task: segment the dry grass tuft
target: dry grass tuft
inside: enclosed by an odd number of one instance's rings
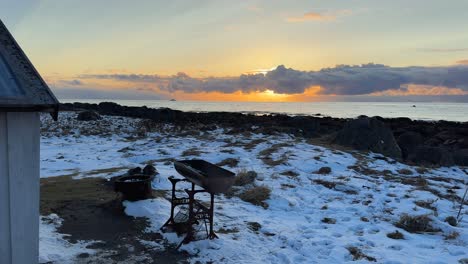
[[[265,139],[255,139],[253,140],[248,143],[247,143],[243,146],[245,150],[250,150],[254,148],[258,145],[266,141]]]
[[[435,214],[437,214],[437,207],[436,207],[433,205],[436,200],[417,200],[419,201],[415,201],[414,203],[419,206],[434,211]]]
[[[268,187],[264,186],[257,186],[243,192],[239,195],[240,199],[247,202],[264,207],[264,208],[268,208],[268,204],[264,202],[270,198],[271,192],[271,191]]]
[[[316,179],[312,181],[315,182],[313,183],[319,184],[329,189],[334,189],[337,184],[336,182],[332,182],[324,180],[318,179]]]
[[[387,238],[388,237],[392,239],[404,239],[404,235],[400,232],[397,229],[395,232],[389,233],[387,234]]]
[[[454,231],[450,233],[449,233],[445,235],[444,234],[444,239],[447,240],[453,240],[458,238],[460,234],[458,232]]]
[[[401,214],[399,221],[394,225],[405,230],[411,233],[430,232],[436,232],[441,230],[437,229],[436,229],[431,225],[432,221],[429,215],[425,215],[411,216],[407,214],[403,214],[402,216]]]
[[[239,229],[235,227],[230,229],[228,228],[221,228],[217,230],[219,231],[216,231],[217,233],[224,234],[238,233],[239,231]]]
[[[272,167],[277,166],[283,164],[285,164],[288,160],[288,156],[285,154],[283,154],[279,159],[275,160],[269,156],[267,156],[261,157],[261,159],[264,163],[265,164]]]
[[[237,173],[234,184],[236,186],[243,186],[254,183],[256,178],[257,178],[257,173],[254,171],[248,171],[244,169]]]
[[[184,157],[191,156],[200,156],[203,152],[196,148],[189,148],[191,149],[186,149],[188,150],[183,151],[181,155]]]
[[[279,144],[275,144],[270,147],[259,152],[259,157],[264,163],[265,164],[272,167],[280,165],[285,163],[288,161],[288,157],[286,154],[282,154],[279,159],[276,160],[271,157],[273,153],[277,152],[278,151],[282,148],[291,146],[290,144],[286,143],[281,143]]]
[[[222,161],[216,164],[218,166],[227,166],[232,168],[237,166],[239,162],[240,161],[234,158],[227,158]]]
[[[428,186],[428,184],[427,180],[421,177],[413,177],[407,178],[401,177],[403,178],[397,178],[392,180],[397,181],[398,181],[402,183],[402,184],[411,185],[420,188],[424,188]]]
[[[416,170],[416,172],[420,174],[424,174],[430,171],[425,167],[417,167]]]
[[[376,262],[376,259],[373,257],[367,255],[362,252],[359,248],[351,246],[352,247],[347,247],[347,248],[349,252],[353,257],[353,259],[354,261],[362,259],[364,259],[371,262]]]
[[[414,172],[408,169],[404,168],[402,169],[401,169],[397,171],[399,174],[406,175],[412,175],[413,173]]]
[[[259,152],[259,155],[262,156],[269,156],[278,151],[282,148],[292,146],[289,144],[285,143],[281,143],[279,144],[275,144],[270,147]]]
[[[295,177],[299,176],[299,173],[296,172],[291,170],[287,170],[289,171],[284,171],[279,174],[292,178],[296,178]]]

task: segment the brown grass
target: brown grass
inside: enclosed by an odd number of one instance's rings
[[[417,200],[419,201],[415,201],[414,203],[419,206],[434,211],[435,214],[437,214],[437,207],[436,207],[433,205],[435,201],[436,200]]]
[[[272,167],[287,163],[288,157],[286,154],[283,154],[279,159],[275,160],[268,156],[261,157],[261,159],[263,162],[265,164]]]
[[[416,170],[416,172],[420,174],[424,174],[428,172],[429,170],[425,167],[417,167]]]
[[[399,174],[406,175],[412,175],[413,173],[414,172],[408,169],[404,168],[402,169],[401,169],[397,171]]]
[[[432,221],[429,215],[424,215],[412,216],[407,214],[403,214],[402,216],[401,214],[399,221],[394,225],[405,230],[411,233],[431,232],[435,232],[440,231],[439,229],[435,229],[432,225]]]
[[[285,154],[281,155],[279,159],[276,160],[271,157],[272,154],[280,150],[281,148],[291,146],[291,144],[285,143],[281,143],[279,144],[275,144],[270,147],[259,152],[259,158],[267,165],[272,167],[275,166],[286,163],[289,157]]]
[[[289,171],[284,171],[279,174],[292,178],[296,178],[295,177],[299,176],[299,173],[296,172],[291,170],[287,170]]]
[[[231,229],[227,228],[221,228],[217,230],[219,231],[216,231],[217,233],[224,234],[238,233],[239,231],[239,229],[235,227]]]
[[[329,189],[333,189],[337,184],[336,182],[332,182],[324,180],[318,179],[316,179],[312,181],[315,182],[313,183],[319,184]]]
[[[268,208],[268,204],[264,202],[266,201],[265,200],[269,199],[271,194],[271,190],[268,187],[264,186],[257,186],[243,192],[239,195],[240,199],[247,202],[264,207],[264,208]]]
[[[404,235],[400,232],[397,230],[391,233],[388,233],[387,236],[388,237],[392,239],[404,239]]]
[[[196,148],[189,148],[191,149],[186,149],[188,150],[183,151],[181,155],[184,157],[191,156],[200,156],[203,152]]]
[[[245,150],[250,150],[256,147],[257,145],[262,143],[266,141],[265,139],[255,139],[253,140],[248,143],[247,143],[243,146]]]
[[[458,238],[460,234],[458,232],[454,231],[449,233],[445,235],[444,234],[444,239],[447,240],[453,240]]]
[[[282,148],[285,147],[291,146],[290,144],[286,143],[278,143],[280,144],[275,144],[266,149],[263,150],[259,152],[259,155],[262,156],[269,156],[278,151]]]
[[[227,158],[222,161],[216,164],[216,165],[221,166],[227,166],[232,168],[237,166],[239,162],[240,161],[234,158]]]
[[[237,173],[234,183],[235,186],[243,186],[254,183],[256,178],[257,178],[257,173],[254,171],[248,171],[244,169]]]
[[[373,257],[367,255],[362,252],[359,248],[350,246],[352,247],[347,247],[347,248],[349,252],[353,257],[353,259],[354,261],[362,259],[364,259],[371,262],[376,262],[376,259]]]

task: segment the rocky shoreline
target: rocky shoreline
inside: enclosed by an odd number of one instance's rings
[[[104,102],[99,104],[77,103],[66,103],[60,105],[60,111],[92,111],[84,114],[84,119],[98,119],[99,115],[124,116],[151,120],[157,123],[168,123],[183,127],[196,127],[201,130],[214,130],[217,126],[231,128],[231,133],[257,132],[266,134],[279,133],[287,133],[306,138],[319,138],[329,143],[336,144],[364,151],[372,151],[408,163],[429,166],[468,166],[468,122],[434,121],[428,121],[412,120],[408,118],[393,118],[371,117],[364,116],[354,119],[335,118],[323,116],[292,116],[280,114],[255,115],[249,114],[225,112],[210,112],[204,113],[186,112],[164,108],[133,107],[125,106],[110,102]]]

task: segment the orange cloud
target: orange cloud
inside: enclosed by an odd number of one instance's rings
[[[304,22],[309,21],[332,21],[336,20],[338,16],[349,15],[352,13],[350,10],[339,10],[341,11],[333,12],[322,13],[314,12],[308,12],[301,16],[291,17],[286,18],[286,21],[292,23]]]
[[[468,91],[465,91],[459,88],[451,88],[439,86],[417,85],[412,84],[407,86],[407,89],[397,89],[384,91],[380,92],[376,92],[369,95],[376,96],[403,96],[412,95],[429,96],[452,95],[468,95]]]
[[[468,59],[463,59],[465,60],[460,60],[455,63],[463,65],[468,65]]]
[[[323,96],[319,96],[320,91],[322,88],[318,86],[307,88],[304,93],[298,94],[287,94],[275,93],[270,90],[263,91],[259,91],[247,93],[241,91],[237,91],[233,93],[209,92],[191,93],[187,93],[180,91],[165,95],[166,97],[175,98],[178,100],[209,101],[220,101],[241,102],[239,101],[248,102],[305,102],[320,101]]]

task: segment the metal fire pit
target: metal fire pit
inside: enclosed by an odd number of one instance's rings
[[[154,178],[154,176],[139,174],[128,176],[123,176],[116,179],[114,185],[114,191],[122,193],[123,199],[133,201],[142,200],[147,199],[152,197],[152,190],[151,183]]]
[[[174,176],[168,177],[172,184],[171,216],[160,229],[171,228],[186,233],[185,237],[178,247],[195,239],[195,230],[194,226],[203,221],[208,239],[218,238],[213,229],[214,207],[214,193],[225,193],[233,185],[235,174],[229,171],[203,160],[185,160],[174,162],[174,166],[177,172],[178,172],[187,179],[176,179]],[[182,197],[176,196],[176,185],[180,182],[191,182],[191,189],[183,189],[188,196]],[[210,193],[210,206],[205,205],[199,200],[195,199],[195,195],[199,193]],[[176,207],[183,205],[188,206],[187,211],[180,210],[176,215],[174,211]],[[203,188],[204,189],[195,189],[195,184]]]

